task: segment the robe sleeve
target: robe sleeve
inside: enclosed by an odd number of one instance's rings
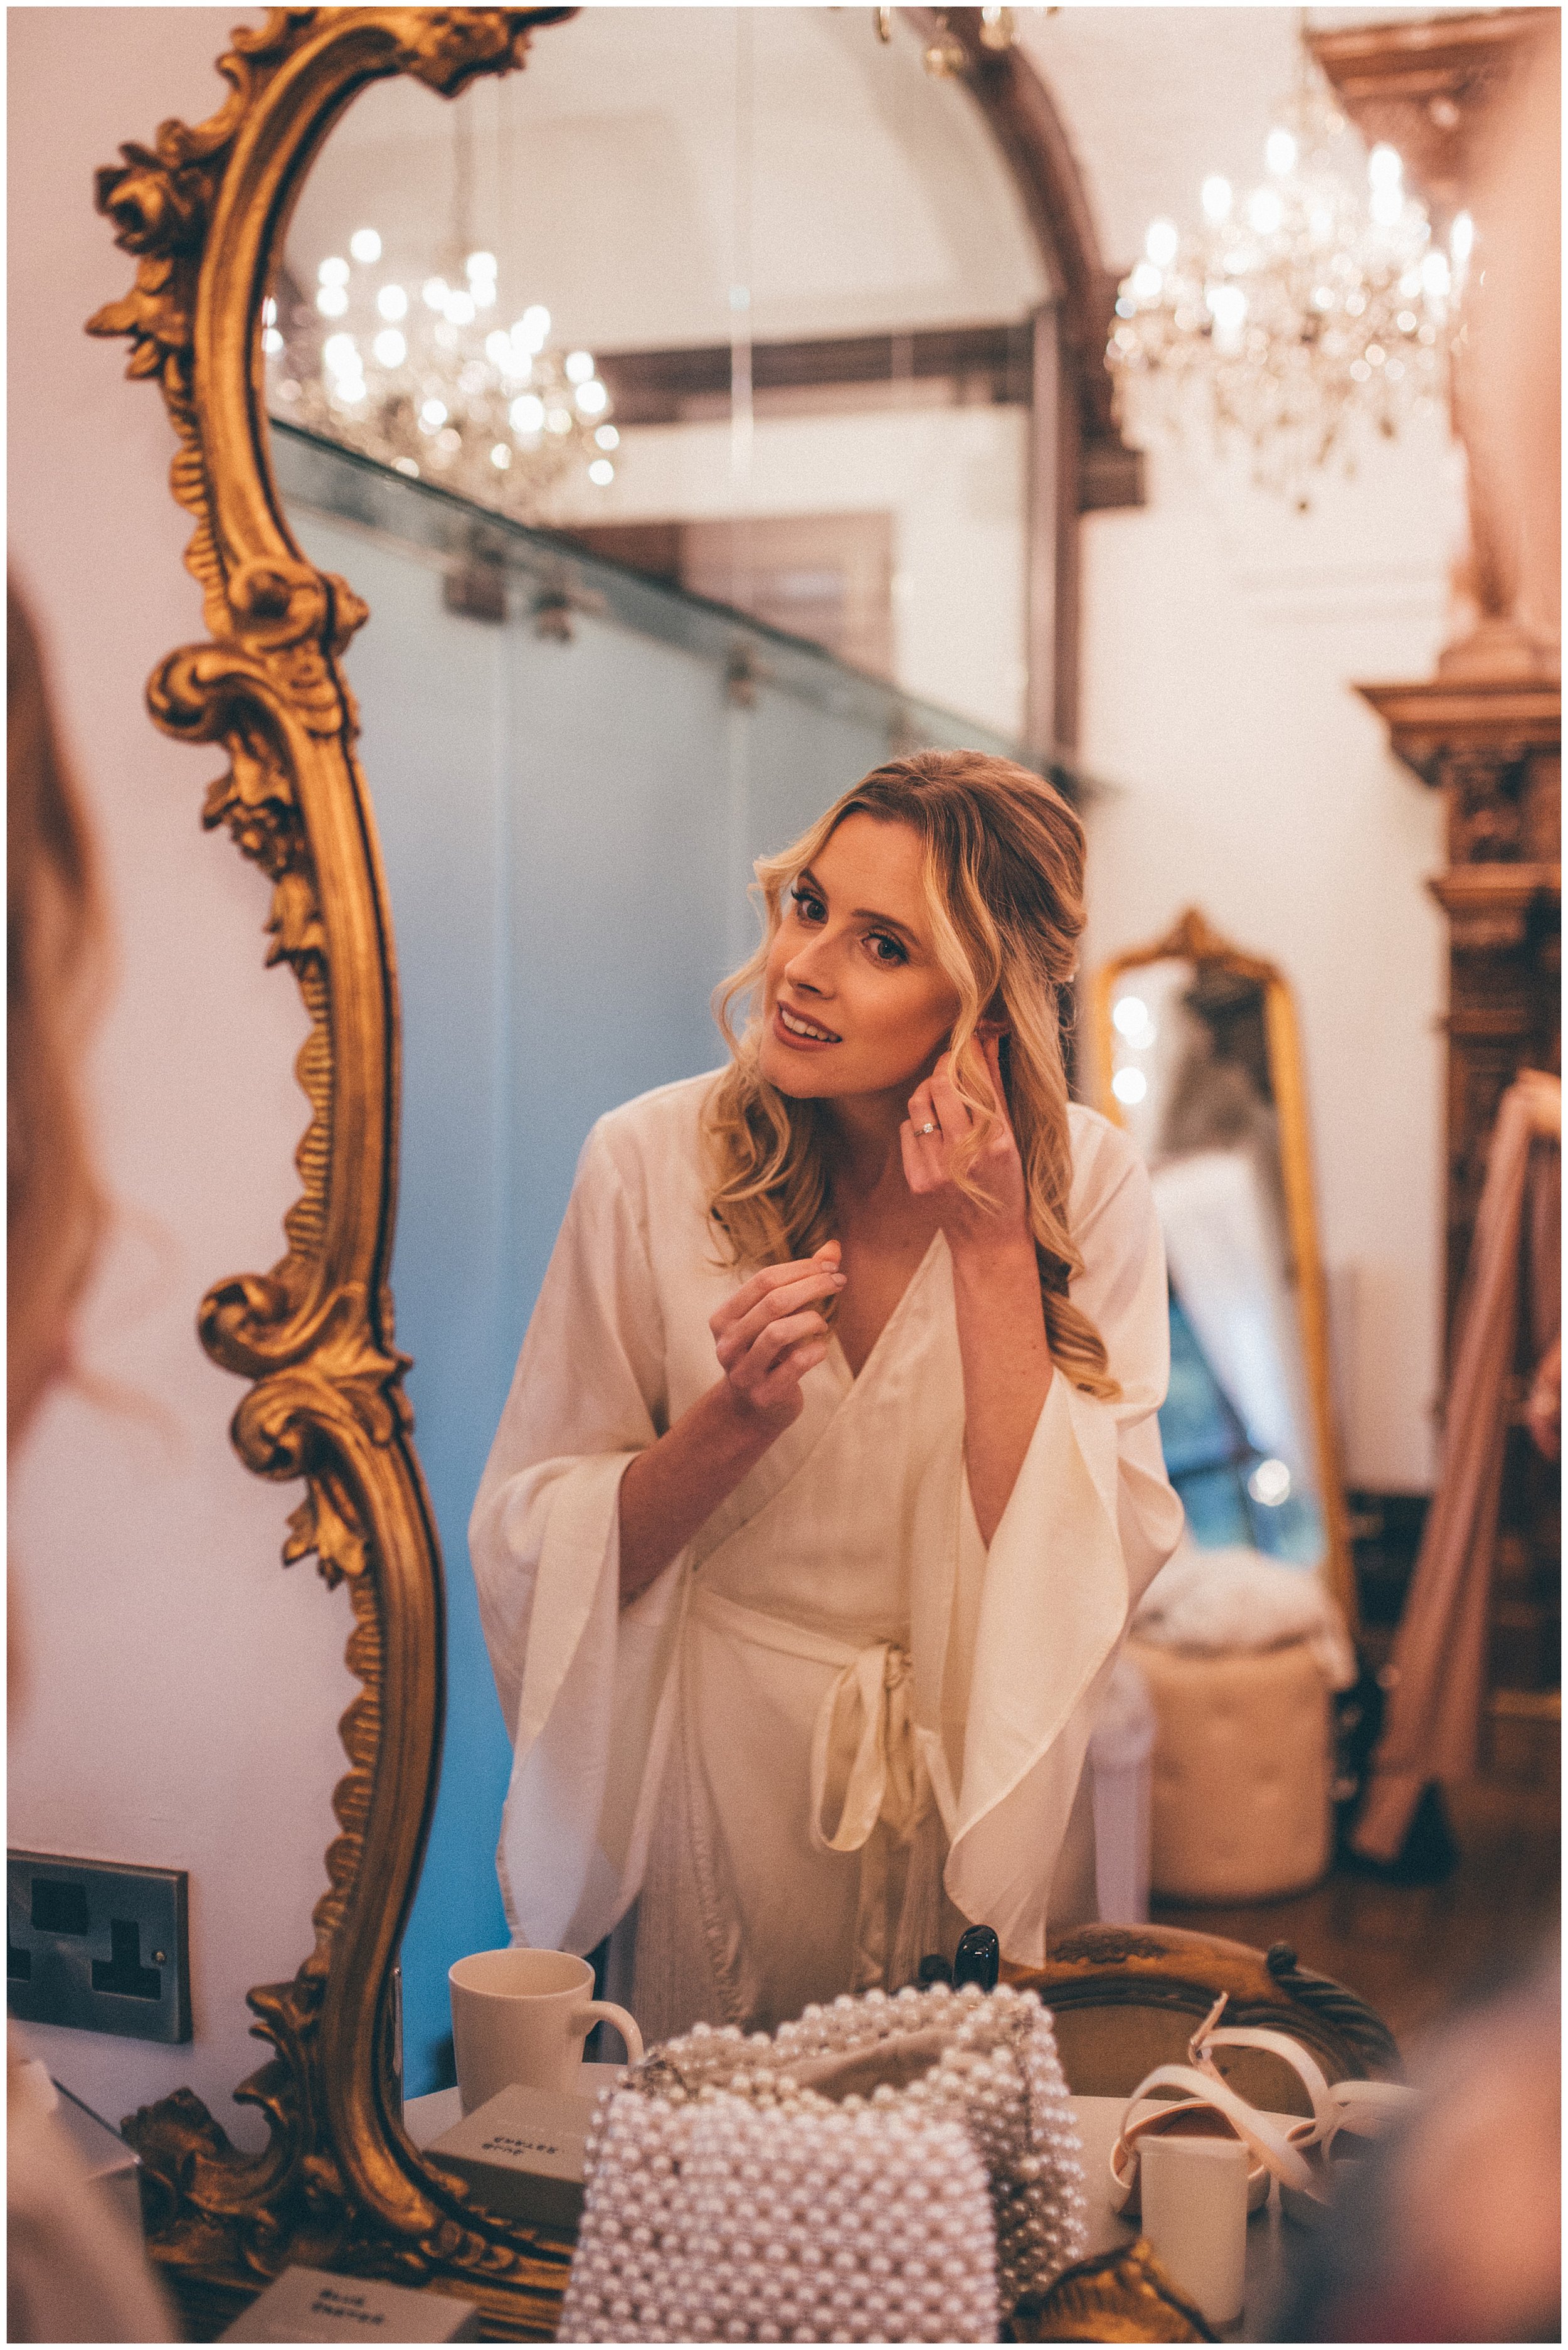
[[[527,1945],[587,1951],[607,1934],[637,1895],[647,1837],[645,1789],[657,1781],[685,1555],[624,1610],[619,1599],[618,1487],[626,1467],[667,1425],[662,1318],[638,1206],[601,1125],[590,1134],[471,1517],[470,1546],[484,1634],[514,1752],[498,1853],[498,1872],[513,1936]]]
[[[957,1591],[975,1590],[961,1782],[952,1794],[946,1890],[966,1917],[995,1927],[1006,1957],[1029,1965],[1044,1961],[1050,1887],[1085,1762],[1098,1692],[1108,1676],[1133,1607],[1179,1540],[1184,1515],[1164,1470],[1157,1416],[1168,1379],[1168,1309],[1164,1254],[1149,1179],[1130,1141],[1097,1118],[1085,1136],[1070,1214],[1085,1264],[1071,1295],[1099,1329],[1122,1396],[1111,1402],[1087,1397],[1056,1371],[1012,1495],[986,1552],[965,1492],[960,1514]]]

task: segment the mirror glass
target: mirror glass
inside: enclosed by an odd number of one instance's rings
[[[1165,957],[1116,971],[1109,987],[1111,1086],[1118,1114],[1150,1170],[1170,1276],[1171,1377],[1159,1426],[1168,1473],[1183,1500],[1192,1537],[1203,1549],[1245,1544],[1288,1564],[1314,1568],[1325,1564],[1326,1540],[1309,1361],[1304,1345],[1299,1256],[1288,1205],[1276,1073],[1272,1057],[1266,981],[1235,962]]]
[[[750,871],[892,749],[963,743],[1017,756],[1025,684],[1030,315],[1049,289],[1009,177],[967,90],[926,74],[917,37],[899,21],[883,45],[870,11],[603,8],[538,34],[525,71],[444,102],[410,80],[368,89],[329,140],[300,197],[264,322],[273,462],[289,522],[311,560],[348,578],[372,613],[347,656],[394,920],[404,1031],[400,1184],[393,1283],[421,1456],[441,1533],[449,1596],[449,1700],[439,1809],[404,1954],[405,2083],[413,2095],[448,2080],[447,1965],[508,1939],[493,1860],[511,1757],[467,1564],[467,1519],[585,1136],[603,1110],[722,1059],[708,997],[755,942]]]

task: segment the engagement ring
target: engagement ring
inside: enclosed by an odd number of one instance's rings
[[[922,1125],[917,1129],[918,1133],[923,1136],[929,1135],[939,1130],[936,1122],[929,1121]]]

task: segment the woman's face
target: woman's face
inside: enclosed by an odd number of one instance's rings
[[[787,893],[765,970],[760,1070],[781,1091],[797,1099],[895,1094],[902,1100],[944,1049],[961,1005],[957,992],[936,959],[923,880],[921,842],[910,826],[857,812],[846,818]]]

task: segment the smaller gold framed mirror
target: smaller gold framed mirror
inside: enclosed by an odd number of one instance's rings
[[[1277,966],[1223,940],[1194,908],[1163,938],[1113,959],[1097,976],[1093,1006],[1101,1106],[1132,1138],[1150,1171],[1165,1241],[1171,1288],[1171,1385],[1160,1423],[1168,1466],[1200,1548],[1243,1544],[1324,1576],[1354,1634],[1358,1618],[1331,1391],[1326,1303],[1317,1232],[1304,1087],[1293,992]]]

